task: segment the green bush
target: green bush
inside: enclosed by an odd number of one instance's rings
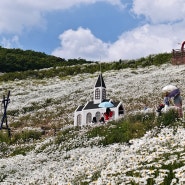
[[[11,139],[11,143],[21,142],[25,143],[23,142],[27,142],[31,140],[31,139],[36,140],[41,139],[42,133],[43,132],[32,130],[26,130],[24,131],[15,133],[12,137]]]
[[[28,152],[34,149],[34,147],[32,146],[29,146],[25,147],[18,147],[14,149],[16,150],[12,151],[13,152],[9,155],[11,156],[20,155],[24,155],[25,156],[27,152]]]
[[[160,128],[161,125],[166,126],[173,126],[176,121],[177,121],[178,115],[176,111],[172,110],[170,112],[164,113],[156,119],[155,113],[148,113],[146,114],[142,113],[132,114],[118,121],[114,121],[107,124],[108,125],[103,125],[99,127],[91,128],[87,133],[87,138],[91,138],[99,136],[103,138],[100,142],[99,144],[108,145],[108,144],[119,143],[129,142],[130,139],[142,137],[146,132],[147,131],[157,126]]]
[[[4,143],[2,142],[9,143],[10,143],[11,139],[8,134],[8,130],[7,132],[4,132],[4,130],[0,130],[0,142]]]
[[[142,114],[138,113],[140,114],[130,115],[125,118],[118,121],[113,121],[107,124],[108,125],[103,125],[99,127],[97,127],[90,129],[87,133],[87,137],[90,138],[96,137],[99,136],[104,138],[105,139],[101,140],[99,144],[107,145],[109,144],[116,143],[120,143],[129,142],[130,139],[137,138],[143,136],[146,132],[148,130],[155,126],[155,117],[154,113]]]
[[[172,124],[178,121],[178,113],[177,111],[172,109],[165,113],[161,113],[163,114],[157,118],[157,122],[158,126],[162,125],[165,126],[174,125]]]

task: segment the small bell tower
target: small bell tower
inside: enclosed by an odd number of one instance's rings
[[[101,103],[105,98],[106,100],[106,88],[103,78],[102,74],[100,73],[98,77],[98,79],[96,83],[95,82],[94,91],[94,104],[96,104]]]

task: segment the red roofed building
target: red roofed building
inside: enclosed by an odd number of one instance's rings
[[[172,52],[172,64],[176,65],[185,64],[185,48],[184,50],[185,41],[184,41],[181,46],[181,49],[173,49]]]

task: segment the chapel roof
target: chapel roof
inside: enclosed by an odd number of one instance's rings
[[[93,101],[89,101],[84,108],[84,110],[91,109],[95,109],[100,108],[98,107],[99,103],[98,104],[94,104],[94,102]]]
[[[83,110],[94,109],[100,109],[100,107],[98,107],[99,103],[98,104],[94,104],[94,102],[93,101],[89,101],[86,105],[87,106],[84,106]],[[114,107],[117,107],[120,102],[113,102]]]
[[[101,75],[100,73],[97,81],[95,85],[95,87],[102,87],[106,88],[105,83],[103,79],[102,73]]]
[[[79,106],[76,111],[82,111],[82,110],[84,106]]]

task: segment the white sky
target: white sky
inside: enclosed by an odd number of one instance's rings
[[[82,58],[95,61],[110,61],[122,59],[133,59],[142,57],[157,53],[170,52],[175,48],[180,48],[180,44],[184,41],[185,13],[185,1],[181,0],[121,0],[72,0],[68,1],[60,0],[41,0],[43,1],[29,0],[26,1],[22,0],[1,0],[0,5],[0,44],[2,47],[28,49],[39,51],[58,56],[66,59],[73,58]]]

